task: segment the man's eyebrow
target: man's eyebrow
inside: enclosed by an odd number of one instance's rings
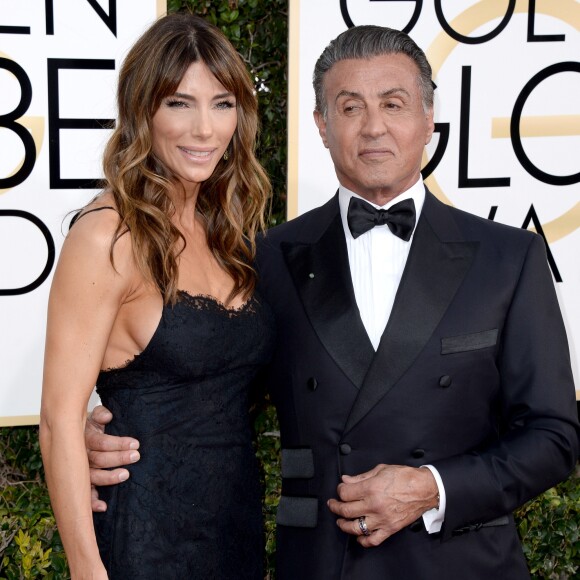
[[[410,93],[406,89],[402,87],[395,87],[379,93],[379,98],[386,98],[400,94],[403,94],[410,97]],[[335,101],[338,101],[339,99],[344,97],[349,98],[356,98],[361,99],[363,98],[361,94],[355,91],[341,90],[337,95]]]
[[[341,98],[343,97],[352,98],[362,98],[362,96],[360,93],[353,91],[341,90],[336,96],[335,101],[337,101]]]
[[[405,88],[401,87],[396,87],[391,89],[390,89],[380,93],[379,95],[381,98],[392,97],[390,96],[395,96],[402,93],[408,97],[412,96],[410,94]]]

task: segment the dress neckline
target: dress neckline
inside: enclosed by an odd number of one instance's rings
[[[211,295],[202,293],[192,293],[186,290],[178,289],[177,292],[181,295],[192,301],[199,300],[210,302],[216,305],[220,309],[230,313],[239,313],[245,310],[253,303],[255,299],[253,295],[239,306],[237,307],[229,307],[222,301]]]
[[[227,307],[222,301],[211,295],[201,293],[197,294],[192,294],[186,290],[178,289],[177,292],[184,300],[187,305],[194,308],[200,308],[200,302],[208,306],[213,307],[227,315],[232,319],[242,314],[255,312],[254,307],[256,299],[254,294],[247,300],[238,307],[232,308]],[[101,373],[108,373],[122,371],[135,364],[151,349],[154,343],[160,327],[164,318],[167,305],[164,305],[160,319],[155,331],[147,344],[141,352],[137,353],[123,364],[119,366],[108,367],[99,371]]]

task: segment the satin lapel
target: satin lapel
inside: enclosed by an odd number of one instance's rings
[[[307,244],[295,243],[283,243],[281,247],[289,270],[307,315],[322,344],[339,367],[357,388],[361,386],[375,353],[361,320],[354,295],[343,228],[337,204],[336,216],[332,220],[326,230],[316,242]]]
[[[413,239],[412,246],[389,320],[375,356],[347,421],[345,432],[352,429],[392,388],[413,363],[438,325],[470,267],[477,247],[477,243],[461,241],[441,241],[441,237],[449,236],[448,226],[453,234],[458,231],[450,217],[446,216],[444,206],[435,206],[441,202],[431,199],[426,202]],[[436,221],[441,216],[444,221]],[[443,235],[438,236],[436,230]]]

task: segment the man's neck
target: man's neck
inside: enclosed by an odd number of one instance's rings
[[[360,192],[352,190],[351,191],[363,199],[379,207],[383,207],[405,193],[414,189],[420,182],[422,185],[422,180],[420,174],[419,174],[414,182],[408,187],[398,190],[393,190],[389,188],[378,188],[375,190]]]

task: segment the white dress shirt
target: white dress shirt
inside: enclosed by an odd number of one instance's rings
[[[348,256],[355,297],[363,325],[376,352],[388,321],[409,253],[413,237],[407,242],[392,234],[387,226],[376,226],[356,239],[352,237],[347,220],[348,205],[351,197],[362,197],[341,186],[339,188],[339,203],[341,217],[345,234]],[[432,466],[426,465],[434,475],[439,491],[439,509],[432,509],[423,514],[424,525],[429,533],[439,532],[443,523],[446,503],[444,486],[438,471]],[[425,199],[425,186],[420,178],[415,185],[382,207],[370,202],[376,209],[388,209],[393,205],[406,199],[413,199],[418,222]]]

